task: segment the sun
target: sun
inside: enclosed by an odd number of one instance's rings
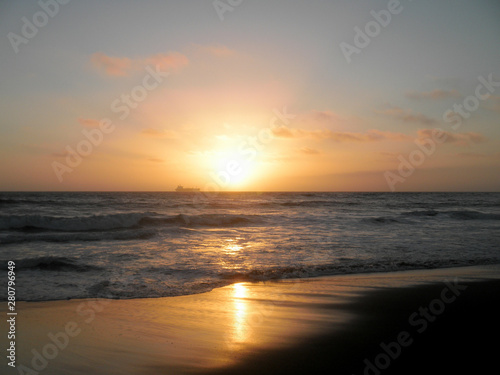
[[[218,183],[221,188],[242,188],[251,183],[256,171],[256,162],[251,156],[235,149],[227,149],[223,150],[218,150],[214,152],[213,171],[211,174],[212,178]]]

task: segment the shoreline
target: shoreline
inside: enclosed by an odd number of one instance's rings
[[[461,318],[480,315],[470,313],[470,301],[484,309],[489,291],[496,291],[500,285],[500,265],[341,275],[259,282],[240,282],[199,294],[182,296],[123,300],[93,299],[29,302],[18,302],[17,351],[16,363],[41,373],[60,374],[135,374],[160,373],[178,374],[197,373],[229,374],[234,373],[279,373],[285,369],[290,373],[301,373],[298,368],[314,373],[334,369],[347,369],[349,365],[362,365],[365,357],[374,361],[373,342],[383,339],[392,342],[398,338],[397,332],[414,330],[423,327],[420,316],[414,320],[415,324],[408,326],[408,315],[438,298],[447,281],[467,285],[468,289],[451,304],[445,304],[447,313],[454,310]],[[357,350],[335,357],[328,350],[339,353],[349,345]],[[416,355],[402,353],[397,363],[407,362]],[[409,353],[421,350],[422,343],[408,347]],[[438,326],[433,321],[425,332],[434,332]],[[398,366],[390,366],[384,373],[397,370]],[[7,368],[6,374],[17,373],[15,369]],[[468,310],[466,315],[461,314],[461,309]],[[470,287],[481,284],[481,288]]]
[[[388,270],[345,273],[342,273],[326,275],[316,275],[299,278],[282,278],[263,280],[246,280],[244,279],[232,281],[227,284],[216,286],[209,290],[203,291],[196,293],[154,297],[111,298],[101,295],[95,297],[77,298],[67,298],[44,300],[17,300],[17,302],[28,303],[58,302],[63,301],[80,301],[100,299],[119,300],[130,300],[153,299],[171,298],[187,296],[193,296],[211,292],[218,289],[228,287],[235,284],[244,283],[256,284],[261,283],[297,282],[309,280],[314,280],[326,278],[337,277],[375,276],[380,275],[389,275],[402,273],[421,272],[430,272],[444,270],[464,269],[465,270],[479,267],[479,268],[500,266],[500,262],[496,263],[491,263],[472,265],[461,265],[432,268],[415,268],[387,271]],[[0,303],[7,302],[5,299],[4,301],[0,301]]]

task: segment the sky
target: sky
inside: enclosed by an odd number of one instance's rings
[[[178,184],[208,191],[238,190],[261,191],[500,191],[500,2],[493,0],[389,0],[306,0],[220,0],[70,1],[66,0],[14,1],[0,0],[0,191],[172,191]]]

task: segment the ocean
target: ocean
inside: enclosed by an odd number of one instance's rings
[[[185,295],[199,293],[236,282],[300,278],[330,275],[449,267],[500,263],[500,193],[235,193],[115,192],[2,192],[0,196],[0,263],[5,271],[9,260],[16,263],[16,300],[32,301],[101,297],[106,298],[141,298]],[[0,299],[7,300],[7,293],[4,287]]]

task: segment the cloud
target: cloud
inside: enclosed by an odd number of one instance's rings
[[[294,126],[300,128],[316,128],[337,129],[348,128],[352,126],[358,126],[362,122],[357,116],[349,116],[347,117],[328,110],[313,110],[294,115],[292,121]]]
[[[141,132],[142,135],[152,137],[164,138],[173,139],[178,138],[177,134],[175,131],[159,129],[151,128],[146,128],[148,129],[143,129]]]
[[[320,154],[320,151],[313,149],[309,147],[303,147],[298,151],[301,153],[309,155],[315,155]]]
[[[132,67],[132,60],[128,58],[124,57],[118,57],[108,56],[100,52],[96,52],[91,57],[91,62],[95,68],[103,72],[107,75],[112,76],[124,76],[128,75]]]
[[[500,152],[492,153],[488,154],[480,153],[467,152],[463,153],[457,153],[456,155],[460,157],[468,158],[481,159],[495,159],[500,158]]]
[[[143,129],[141,132],[141,134],[151,136],[163,136],[163,130],[160,130],[152,128],[147,128],[149,129]]]
[[[386,132],[375,129],[369,130],[363,133],[355,132],[348,132],[325,130],[314,130],[312,131],[300,129],[292,129],[285,126],[282,126],[272,129],[274,136],[281,138],[309,138],[329,140],[341,143],[350,142],[370,142],[390,140],[399,141],[411,140],[410,136],[401,133],[391,132]]]
[[[500,112],[500,96],[491,95],[484,103],[483,107],[489,110],[497,112]]]
[[[482,159],[491,160],[500,159],[500,152],[492,153],[479,153],[469,152],[466,152],[462,153],[457,153],[456,156],[464,158],[475,159]]]
[[[384,159],[388,158],[393,159],[395,158],[400,154],[396,152],[380,151],[373,154],[380,157]]]
[[[436,100],[440,99],[453,98],[461,97],[460,93],[456,90],[442,90],[437,89],[427,92],[422,92],[412,91],[405,94],[407,98],[419,100],[424,99]]]
[[[341,121],[341,117],[335,113],[330,111],[320,111],[314,110],[316,111],[311,111],[298,116],[294,121],[301,122],[310,122],[317,123],[325,125],[335,124]]]
[[[157,66],[162,70],[167,70],[171,71],[183,67],[189,63],[189,59],[184,55],[178,52],[171,52],[164,54],[158,54],[142,58],[133,59],[126,57],[119,57],[109,56],[101,52],[97,52],[90,56],[91,64],[95,69],[108,76],[118,77],[123,76],[128,76],[143,69],[149,65]]]
[[[78,122],[83,126],[87,128],[95,128],[99,127],[100,123],[99,120],[91,119],[78,118]]]
[[[461,146],[465,146],[469,145],[473,143],[482,143],[486,141],[485,137],[482,134],[473,132],[461,133],[442,131],[442,137],[439,137],[446,140],[442,143],[456,144]],[[417,131],[417,138],[420,140],[432,138],[436,129],[422,129]]]
[[[422,114],[414,114],[411,110],[405,109],[398,107],[393,107],[383,110],[375,110],[375,113],[394,118],[402,121],[408,123],[418,123],[426,125],[432,125],[437,123],[437,121],[433,119]]]
[[[189,62],[188,58],[184,55],[178,52],[171,52],[167,54],[157,54],[147,58],[143,61],[138,61],[140,65],[158,65],[160,70],[174,70],[182,67],[188,64]]]
[[[226,57],[231,56],[236,54],[236,50],[232,50],[225,46],[221,45],[203,45],[193,44],[193,47],[199,51],[204,52],[217,57]]]
[[[297,131],[291,131],[293,130],[285,126],[280,126],[272,129],[272,131],[273,135],[279,138],[294,138],[297,136],[295,135]]]

